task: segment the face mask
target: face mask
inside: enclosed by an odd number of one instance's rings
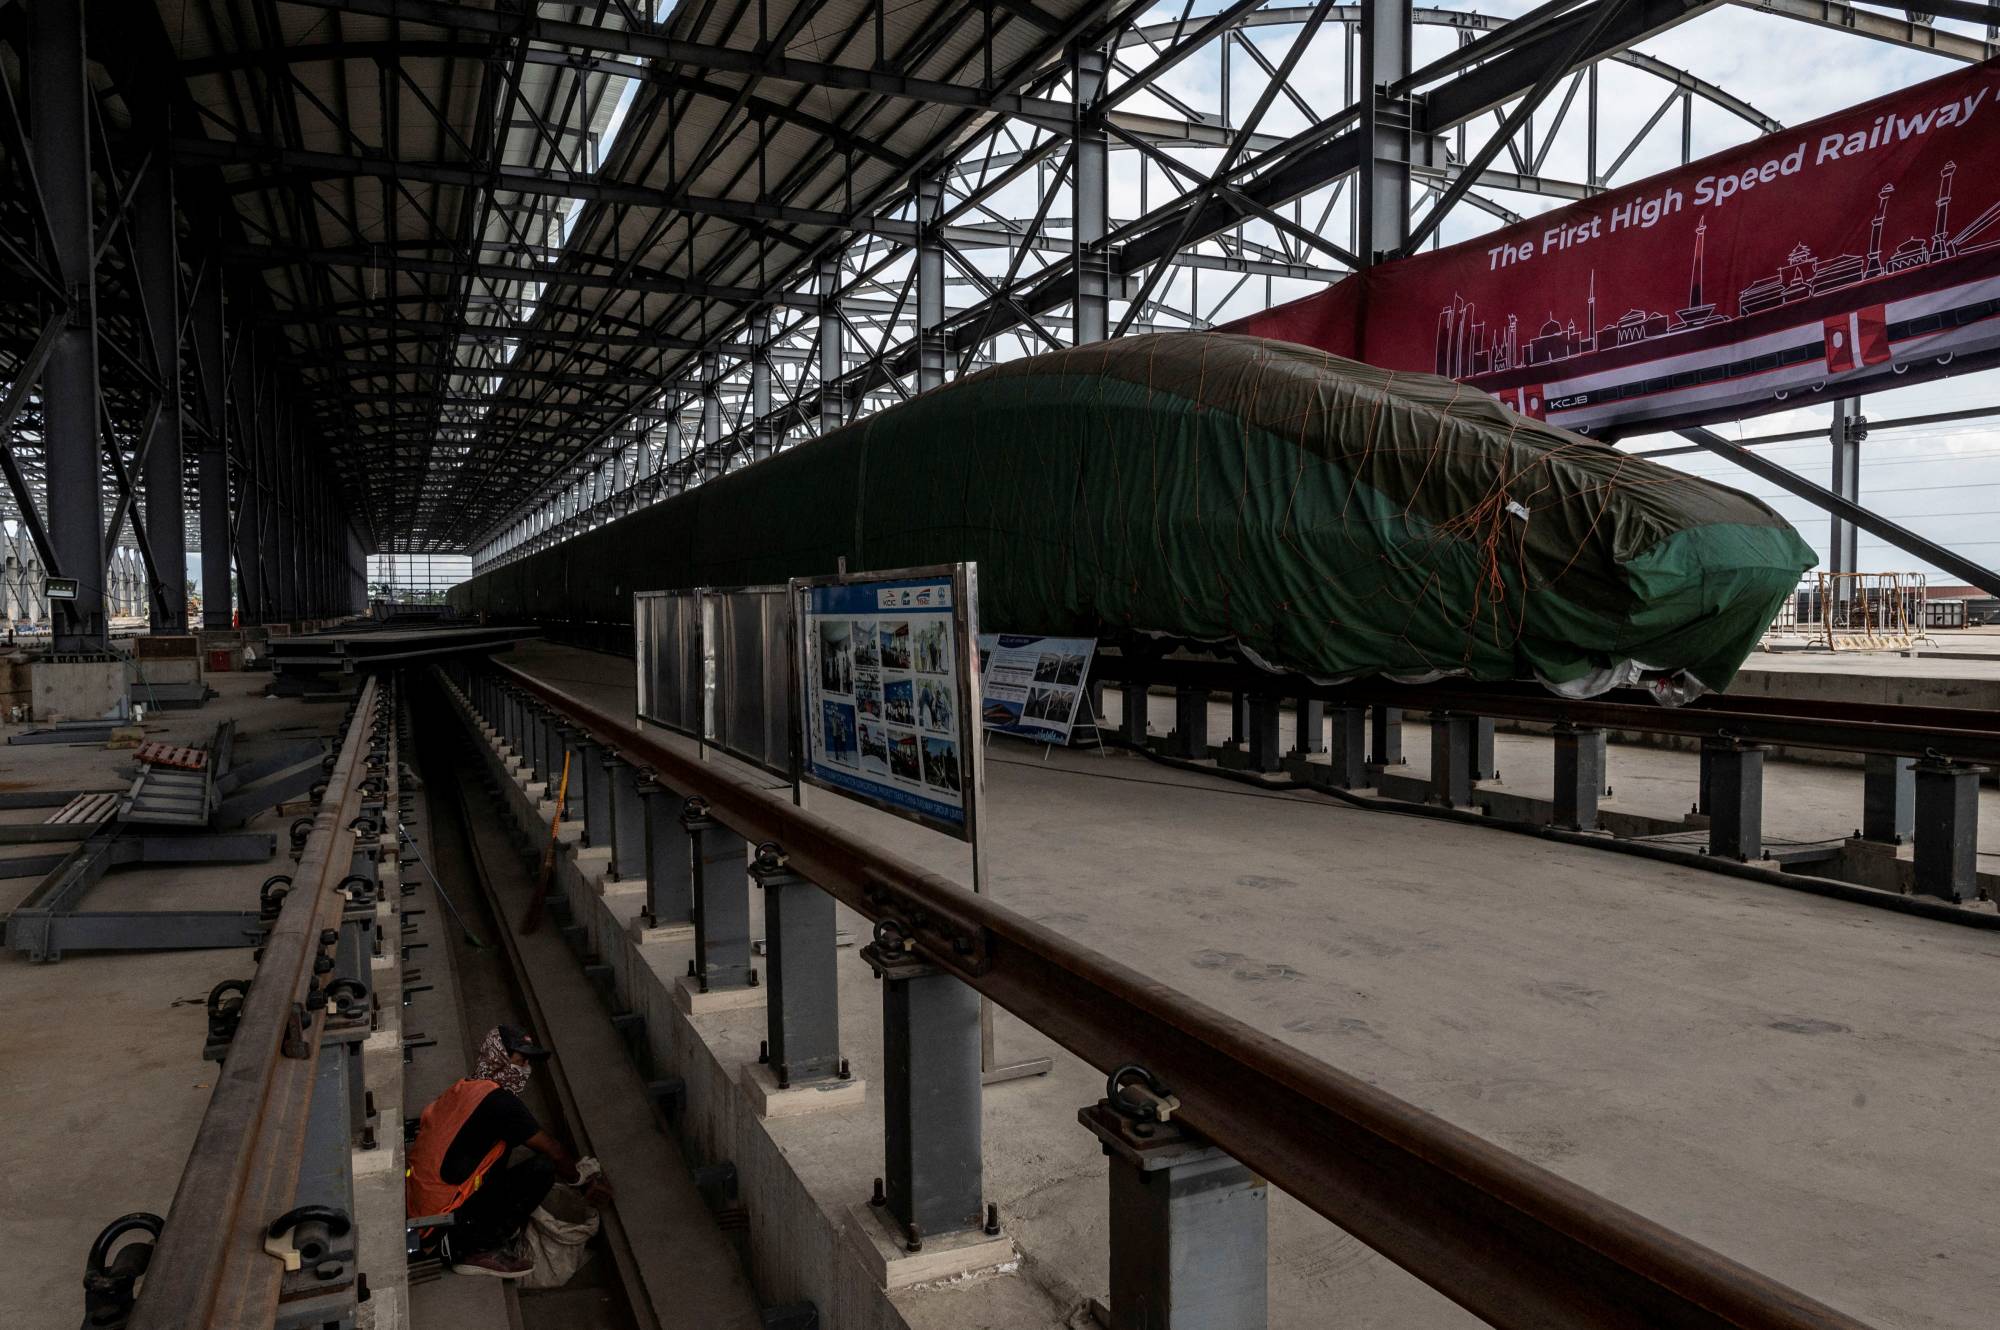
[[[531,1067],[514,1063],[496,1028],[488,1032],[481,1044],[474,1071],[475,1078],[494,1081],[503,1089],[518,1095],[524,1090],[530,1078]]]

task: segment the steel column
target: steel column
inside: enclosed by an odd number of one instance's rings
[[[1338,788],[1356,788],[1369,784],[1366,763],[1367,709],[1359,706],[1334,706],[1330,713],[1329,766],[1333,785]]]
[[[28,76],[32,159],[51,233],[46,265],[67,292],[68,310],[45,310],[64,321],[42,372],[41,391],[47,533],[56,567],[46,571],[78,581],[76,600],[51,602],[56,652],[100,652],[108,647],[100,446],[89,102],[91,97],[84,52],[84,0],[44,1],[29,10]]]
[[[1977,863],[1978,785],[1987,768],[1965,764],[1927,761],[1915,766],[1914,889],[1919,894],[1933,896],[1956,903],[1978,896]]]
[[[1370,708],[1370,749],[1367,761],[1369,766],[1379,768],[1403,764],[1405,760],[1403,753],[1402,738],[1403,708],[1377,704]]]
[[[1411,73],[1412,22],[1410,0],[1364,0],[1360,7],[1361,122],[1360,138],[1364,154],[1358,174],[1359,228],[1354,251],[1365,265],[1395,257],[1409,237],[1411,112],[1409,99],[1390,97],[1386,89]]]
[[[1913,833],[1915,812],[1915,759],[1881,754],[1869,754],[1864,756],[1864,797],[1863,820],[1859,833],[1863,839],[1889,844],[1900,844]]]
[[[1282,769],[1281,718],[1279,700],[1274,696],[1254,695],[1248,699],[1248,751],[1251,769],[1260,772],[1275,772]]]
[[[927,391],[944,385],[947,354],[945,324],[945,262],[940,231],[944,197],[944,177],[934,172],[917,181],[915,205],[918,230],[916,261],[917,338],[919,342],[918,391]]]
[[[577,742],[578,755],[572,767],[571,784],[573,798],[581,785],[583,830],[582,841],[584,846],[610,848],[611,814],[609,804],[609,784],[604,748],[585,734]]]
[[[1325,750],[1325,702],[1315,699],[1300,698],[1295,700],[1295,742],[1293,752],[1302,756],[1316,754]]]
[[[770,420],[773,412],[772,367],[768,352],[770,333],[770,312],[765,310],[756,312],[748,320],[746,329],[747,337],[753,348],[751,355],[751,455],[753,460],[762,460],[776,452],[776,437]]]
[[[1232,1156],[1174,1122],[1134,1121],[1106,1100],[1079,1112],[1079,1120],[1098,1136],[1109,1159],[1109,1330],[1261,1330],[1268,1325],[1268,1183]]]
[[[644,916],[647,927],[680,926],[693,920],[692,870],[689,837],[680,820],[685,800],[649,774],[638,787],[645,815],[647,897]]]
[[[236,497],[231,525],[238,585],[238,617],[244,626],[264,623],[263,562],[257,537],[264,513],[260,492],[264,470],[261,441],[261,384],[259,343],[253,338],[238,335],[234,345],[229,400],[234,409],[236,450],[238,455]]]
[[[1601,729],[1560,724],[1554,729],[1554,787],[1552,824],[1558,827],[1582,831],[1596,830],[1598,826],[1598,800],[1604,788],[1607,757],[1606,736]]]
[[[834,898],[807,879],[789,871],[775,845],[760,846],[749,876],[763,892],[767,967],[767,1055],[779,1089],[840,1076],[844,1070],[839,1048],[837,976],[837,938]]]
[[[885,920],[878,928],[877,941],[862,952],[883,982],[885,1205],[910,1244],[982,1227],[983,1191],[981,1120],[982,1075],[978,993],[955,977],[917,960],[902,946],[902,934]]]
[[[1099,47],[1077,46],[1071,53],[1075,108],[1073,129],[1074,173],[1074,219],[1071,249],[1076,281],[1074,340],[1078,345],[1103,341],[1109,336],[1109,264],[1104,242],[1109,229],[1108,169],[1109,135],[1102,121],[1091,113],[1105,89],[1108,54]]]
[[[615,752],[606,757],[611,826],[610,841],[613,853],[608,876],[619,881],[643,877],[646,866],[646,828],[642,800],[638,786],[640,771]]]
[[[1150,690],[1145,683],[1127,679],[1121,687],[1121,712],[1120,735],[1124,741],[1137,745],[1144,745],[1148,730],[1147,715]]]
[[[1830,489],[1841,498],[1857,506],[1860,501],[1860,445],[1866,434],[1866,424],[1860,413],[1860,398],[1836,399],[1829,434],[1831,461]],[[1858,572],[1858,530],[1852,521],[1836,512],[1830,515],[1828,571],[1836,575]],[[1834,585],[1834,597],[1843,602],[1850,598],[1852,585],[1836,581]]]
[[[1495,754],[1495,720],[1490,716],[1474,716],[1472,720],[1473,727],[1472,734],[1470,779],[1474,782],[1497,779],[1499,775]]]
[[[722,439],[722,415],[720,393],[721,365],[718,351],[703,352],[701,359],[700,401],[703,456],[701,466],[704,477],[719,474],[724,466],[718,449]]]
[[[839,382],[845,371],[845,326],[840,320],[837,304],[837,294],[840,278],[840,266],[837,257],[825,257],[818,262],[818,369],[820,385],[819,428],[821,434],[829,433],[845,423],[844,399]]]
[[[1473,764],[1473,718],[1462,714],[1439,712],[1430,717],[1431,760],[1430,783],[1432,800],[1446,807],[1458,808],[1471,806],[1471,776]]]
[[[173,177],[163,153],[148,161],[136,192],[129,224],[154,371],[162,384],[160,408],[154,416],[142,471],[145,528],[158,590],[148,596],[149,622],[154,632],[177,633],[187,630],[186,534],[182,427],[181,298]]]
[[[1208,757],[1208,694],[1205,689],[1183,686],[1176,689],[1176,725],[1171,737],[1172,756],[1196,760]]]
[[[745,838],[708,816],[708,805],[701,799],[687,800],[680,821],[690,841],[689,859],[692,879],[695,952],[688,969],[702,993],[756,986],[759,978],[750,963],[750,947],[746,845]]]
[[[1714,856],[1746,861],[1763,857],[1761,833],[1763,760],[1766,750],[1763,746],[1731,740],[1704,740],[1701,751],[1705,808],[1710,819],[1708,852]]]

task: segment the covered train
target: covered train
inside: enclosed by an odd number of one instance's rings
[[[767,584],[819,573],[977,561],[984,630],[1197,642],[1314,679],[1533,679],[1572,697],[1644,681],[1668,699],[1726,687],[1815,556],[1784,519],[1756,499],[1512,412],[1482,392],[1430,375],[1388,372],[1300,346],[1240,335],[1164,334],[1126,338],[1018,360],[978,373],[461,584],[450,593],[455,608],[501,621],[629,625],[634,590]]]

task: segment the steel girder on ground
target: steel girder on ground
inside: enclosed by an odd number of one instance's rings
[[[759,0],[470,7],[420,0],[162,0],[88,53],[105,118],[103,158],[169,162],[185,235],[177,271],[184,294],[205,280],[231,291],[225,410],[210,414],[198,356],[181,414],[192,441],[225,438],[230,529],[261,552],[302,490],[286,456],[321,458],[364,543],[381,550],[471,550],[480,562],[515,556],[997,359],[1119,332],[1207,326],[1227,307],[1304,293],[1451,217],[1509,218],[1688,157],[1699,117],[1737,125],[1736,138],[1777,127],[1742,89],[1722,89],[1633,45],[1720,6],[1717,0],[1554,0],[1517,19],[1391,3],[1016,1]],[[1993,49],[1975,32],[1820,3],[1761,0],[1750,8],[1970,60]],[[101,357],[124,399],[122,465],[136,471],[148,416],[145,343],[135,329]],[[0,354],[25,364],[41,325],[31,299],[6,312]],[[9,177],[8,258],[39,253],[19,171]],[[113,217],[126,186],[111,172],[98,181],[99,212]],[[126,319],[109,275],[99,325]],[[32,3],[5,6],[14,51]],[[1638,126],[1606,104],[1653,106]]]

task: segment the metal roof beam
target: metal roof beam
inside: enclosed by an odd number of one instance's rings
[[[648,276],[634,273],[621,280],[614,275],[532,265],[516,266],[498,263],[426,258],[403,254],[384,257],[380,252],[350,248],[309,248],[292,246],[238,245],[228,248],[229,262],[260,267],[299,265],[356,267],[364,270],[475,278],[496,283],[514,282],[535,283],[550,287],[571,287],[688,296],[740,305],[781,304],[812,312],[818,306],[814,297],[771,295],[754,288],[717,285],[665,276]]]
[[[765,223],[874,231],[914,241],[916,227],[910,223],[877,218],[863,223],[835,211],[717,198],[524,168],[441,161],[419,162],[290,148],[272,144],[182,137],[172,140],[173,159],[184,164],[275,166],[290,179],[360,177],[420,182],[659,209],[748,223]],[[232,183],[232,188],[265,188],[265,176]],[[795,246],[799,243],[782,231],[772,231],[772,239]]]
[[[687,41],[665,35],[664,29],[621,29],[476,8],[442,0],[283,0],[286,4],[425,24],[449,30],[482,32],[501,38],[519,38],[591,52],[628,56],[673,66],[796,83],[808,87],[837,89],[944,106],[991,111],[1065,131],[1072,119],[1072,109],[1065,101],[1006,93],[985,93],[975,86],[906,77],[887,72],[761,53],[757,50]]]
[[[1974,63],[2000,55],[2000,44],[1916,20],[1907,13],[1899,16],[1832,0],[1731,0],[1744,8],[1852,33],[1894,45],[1931,52]]]

